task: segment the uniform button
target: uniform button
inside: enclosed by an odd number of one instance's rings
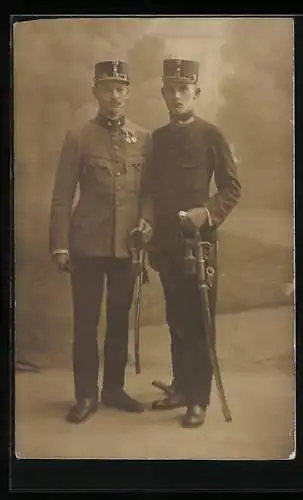
[[[119,206],[120,204],[120,202],[118,200],[116,203],[116,206]]]
[[[118,172],[117,171],[116,176],[120,176],[120,172]]]
[[[121,186],[117,186],[116,188],[117,190],[121,190]]]
[[[119,146],[115,145],[112,147],[116,150],[119,150]]]

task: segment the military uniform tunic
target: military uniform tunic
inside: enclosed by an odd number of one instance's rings
[[[213,125],[195,116],[194,121],[179,127],[171,123],[153,132],[153,165],[152,169],[155,230],[156,234],[153,242],[157,249],[174,248],[180,243],[180,226],[178,216],[180,210],[186,211],[195,207],[204,207],[208,209],[212,222],[212,233],[207,235],[213,239],[217,238],[217,229],[238,201],[241,189],[237,173],[237,168],[225,139],[220,131]],[[210,185],[213,174],[218,190],[214,196],[209,197]]]
[[[241,188],[237,172],[237,168],[229,148],[221,132],[213,125],[195,116],[189,123],[181,126],[171,123],[153,132],[153,157],[151,177],[151,188],[154,210],[154,236],[151,246],[152,261],[157,267],[164,291],[166,308],[166,316],[171,336],[171,353],[174,388],[184,396],[188,404],[199,404],[205,408],[209,403],[212,375],[212,371],[205,338],[198,285],[196,275],[185,275],[184,270],[184,243],[181,233],[178,212],[204,206],[209,212],[209,222],[202,231],[203,237],[213,243],[208,259],[216,272],[217,266],[216,241],[218,228],[239,200]],[[209,296],[211,313],[214,324],[215,320],[217,273],[215,273]],[[215,180],[217,191],[213,196],[209,195],[212,176]]]
[[[56,175],[51,207],[50,228],[50,252],[68,250],[71,256],[72,270],[70,275],[72,288],[74,324],[73,365],[75,397],[78,402],[86,398],[98,398],[99,351],[97,339],[101,304],[103,295],[105,278],[107,283],[106,326],[104,353],[103,390],[114,391],[123,388],[128,349],[128,316],[131,305],[135,277],[132,265],[127,241],[130,230],[137,226],[140,216],[149,219],[149,203],[145,193],[145,180],[150,158],[150,134],[127,120],[121,123],[108,120],[99,115],[81,128],[68,133],[63,146]],[[80,189],[79,200],[72,212],[73,201],[78,182]]]
[[[61,152],[52,201],[50,231],[50,243],[51,251],[59,249],[69,249],[73,254],[81,256],[100,256],[128,257],[127,238],[129,231],[136,226],[140,215],[148,217],[148,201],[143,199],[141,190],[150,155],[151,141],[149,133],[127,120],[122,127],[112,128],[112,122],[98,116],[79,129],[70,131],[67,135]],[[72,204],[78,181],[80,189],[79,201],[71,216]]]

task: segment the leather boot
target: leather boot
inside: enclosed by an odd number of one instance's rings
[[[185,400],[183,396],[177,393],[173,393],[173,394],[160,400],[157,400],[152,403],[152,409],[155,410],[169,410],[185,406],[186,404]]]
[[[79,423],[83,422],[89,418],[93,413],[97,411],[98,404],[95,398],[84,398],[83,400],[79,401],[71,408],[66,417],[66,421],[73,423]]]
[[[187,406],[187,409],[181,420],[181,424],[183,427],[190,428],[196,428],[201,426],[204,424],[206,413],[206,409],[197,404],[192,404]]]

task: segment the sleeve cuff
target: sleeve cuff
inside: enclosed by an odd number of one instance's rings
[[[54,255],[59,254],[69,254],[69,251],[66,249],[57,249],[53,250],[52,254]]]
[[[205,210],[207,214],[208,219],[208,223],[211,228],[214,224],[213,225],[213,220],[209,210],[207,210],[209,209],[205,207]]]

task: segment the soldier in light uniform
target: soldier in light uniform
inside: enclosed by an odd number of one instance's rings
[[[129,79],[127,63],[120,61],[102,61],[95,65],[93,92],[99,107],[98,115],[84,125],[68,132],[63,145],[56,174],[51,205],[50,226],[50,250],[54,260],[60,270],[70,272],[73,302],[74,337],[73,346],[73,366],[75,397],[76,402],[67,415],[68,422],[83,422],[97,409],[99,398],[99,388],[98,384],[99,368],[97,333],[105,276],[107,280],[106,332],[104,350],[103,382],[100,401],[105,405],[132,412],[143,412],[143,406],[124,392],[124,379],[128,350],[128,322],[135,277],[127,241],[129,234],[136,226],[141,230],[145,241],[149,240],[152,233],[150,221],[151,215],[149,200],[145,195],[145,180],[149,166],[151,147],[151,135],[125,118],[124,109],[129,93]],[[72,212],[72,205],[78,183],[80,188],[79,202]]]
[[[166,315],[171,337],[171,355],[173,378],[172,385],[167,387],[168,397],[154,402],[153,408],[158,410],[169,409],[183,406],[187,408],[181,423],[187,427],[195,427],[203,424],[207,407],[210,401],[212,370],[204,333],[197,277],[184,273],[184,243],[182,232],[189,236],[199,229],[203,238],[212,243],[208,258],[215,272],[210,293],[210,307],[212,318],[215,323],[216,295],[216,276],[217,260],[216,250],[217,230],[239,200],[241,188],[238,178],[236,165],[225,138],[216,126],[205,121],[195,115],[194,108],[200,93],[198,82],[199,63],[195,61],[171,59],[164,60],[162,94],[169,112],[170,120],[168,124],[156,130],[153,134],[152,187],[154,210],[153,228],[154,236],[150,245],[150,263],[158,271],[163,287],[166,306]],[[214,195],[210,197],[210,185],[213,174],[217,188]],[[181,210],[188,214],[181,223],[178,215]]]

